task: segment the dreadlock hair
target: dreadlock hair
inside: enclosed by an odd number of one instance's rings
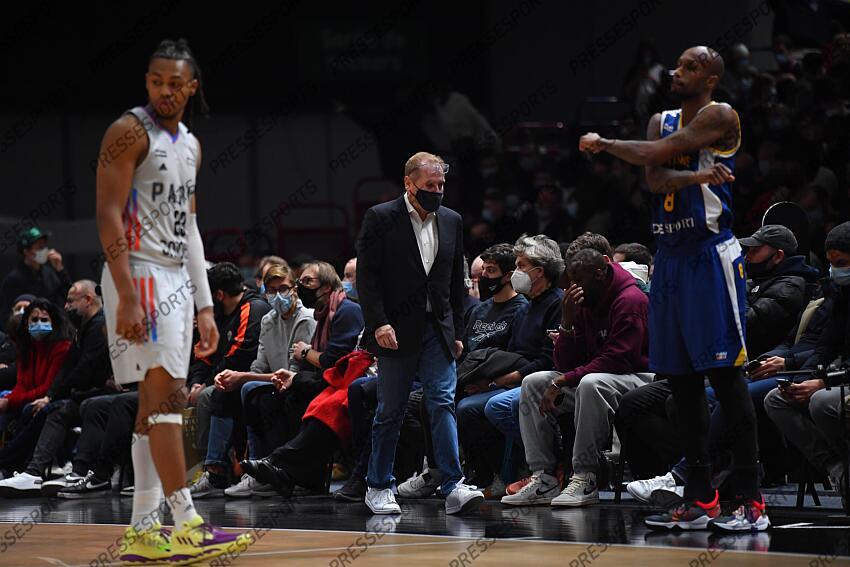
[[[185,122],[189,130],[191,130],[195,109],[202,116],[207,116],[209,113],[209,107],[206,101],[203,89],[203,82],[201,69],[190,48],[186,39],[182,38],[175,41],[167,39],[161,41],[154,52],[149,59],[149,62],[157,58],[175,60],[183,60],[188,61],[192,69],[193,74],[192,79],[198,79],[198,89],[189,102]]]

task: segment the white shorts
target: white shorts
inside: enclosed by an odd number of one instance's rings
[[[143,344],[132,343],[116,334],[116,310],[118,302],[118,295],[108,267],[104,267],[101,286],[110,357],[115,381],[120,384],[127,384],[143,381],[148,370],[157,367],[163,367],[174,379],[183,379],[187,377],[193,340],[194,292],[196,288],[184,267],[165,267],[146,262],[130,261],[130,270],[139,300],[145,314],[147,323],[147,337]]]

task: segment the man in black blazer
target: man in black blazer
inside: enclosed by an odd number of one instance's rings
[[[415,377],[421,382],[431,421],[435,458],[442,477],[441,490],[446,499],[446,513],[453,514],[477,507],[483,500],[482,493],[462,484],[454,403],[456,380],[455,360],[462,352],[464,278],[463,261],[463,230],[461,216],[453,210],[440,206],[448,167],[441,157],[420,151],[407,161],[404,175],[405,194],[393,201],[372,207],[366,212],[357,245],[359,298],[366,322],[367,345],[378,357],[378,405],[373,427],[372,450],[367,477],[366,505],[376,514],[401,513],[391,489],[393,462],[404,410]]]

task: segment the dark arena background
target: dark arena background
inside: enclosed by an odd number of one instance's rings
[[[848,461],[850,326],[850,126],[850,0],[647,0],[582,2],[551,0],[361,3],[281,2],[224,4],[163,1],[129,4],[32,2],[3,6],[0,31],[0,566],[100,566],[121,564],[133,506],[136,384],[118,386],[111,369],[127,348],[124,338],[109,342],[99,308],[103,268],[121,253],[100,234],[97,204],[105,172],[142,137],[103,144],[106,129],[128,109],[148,104],[145,74],[161,41],[184,39],[194,55],[208,115],[190,98],[183,121],[203,148],[194,192],[220,343],[210,357],[191,356],[185,405],[159,413],[182,413],[186,482],[200,516],[229,533],[246,532],[220,555],[196,558],[207,565],[553,565],[850,566]],[[733,319],[746,322],[746,335],[708,337],[710,364],[725,365],[753,401],[752,421],[722,411],[731,394],[708,390],[704,419],[721,515],[754,506],[737,491],[742,439],[757,437],[757,474],[770,528],[708,529],[655,529],[646,520],[697,498],[683,487],[694,474],[694,422],[662,371],[651,374],[659,343],[682,353],[729,301],[722,274],[671,282],[668,236],[694,229],[694,224],[738,239],[743,250],[725,276],[743,278]],[[433,321],[455,314],[464,356],[457,361],[456,401],[439,411],[428,399],[434,359],[422,360],[400,427],[391,484],[401,513],[372,514],[365,476],[380,458],[371,426],[387,394],[367,362],[356,377],[338,361],[356,347],[391,360],[376,328],[424,316]],[[736,110],[741,127],[661,158],[628,142],[693,131],[711,113],[654,119],[656,113],[686,106],[693,87]],[[394,238],[394,227],[367,224],[372,206],[395,201],[403,212],[405,193],[416,239]],[[299,337],[270,328],[287,290],[317,331]],[[440,487],[444,462],[458,459],[471,505],[455,515]],[[433,175],[445,175],[436,242],[427,240],[426,201]],[[151,294],[148,339],[189,296],[155,304]],[[671,306],[702,305],[702,314],[684,326],[652,315]],[[690,169],[695,182],[657,191],[652,172]],[[484,346],[529,363],[492,373]],[[407,296],[401,316],[376,317],[375,303]],[[689,190],[701,195],[694,217],[674,217]],[[128,232],[172,221],[171,209],[140,220]],[[434,291],[444,266],[451,274],[452,297]],[[424,264],[431,274],[412,284],[404,266]],[[692,252],[692,273],[712,274],[707,259]],[[557,380],[550,395],[532,387],[541,374]],[[707,46],[710,62],[686,59],[693,46]],[[457,211],[462,242],[443,231]],[[176,556],[136,564],[188,564]],[[719,54],[726,70],[708,79]],[[172,545],[178,532],[162,531],[163,545]],[[465,266],[440,253],[451,247]],[[717,378],[699,367],[696,380]]]

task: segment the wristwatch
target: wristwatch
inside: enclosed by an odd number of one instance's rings
[[[302,360],[307,360],[307,356],[312,347],[308,346],[301,351],[301,356]]]
[[[496,381],[491,381],[489,384],[489,390],[492,391],[497,389],[500,387],[494,382]]]

